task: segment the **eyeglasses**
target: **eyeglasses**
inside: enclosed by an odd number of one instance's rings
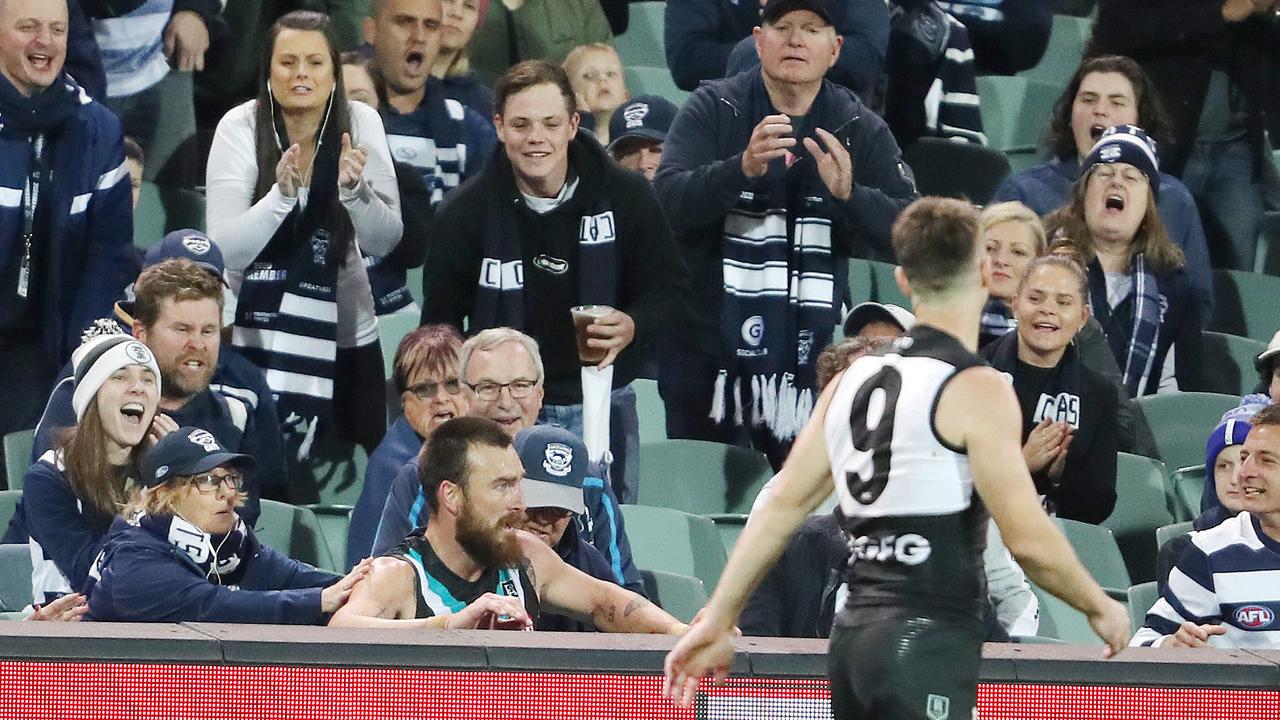
[[[461,390],[461,382],[456,378],[450,378],[441,383],[430,381],[421,382],[407,389],[421,400],[432,400],[442,388],[448,395],[457,395]]]
[[[532,519],[544,522],[561,520],[573,516],[574,512],[568,509],[554,506],[543,506],[545,507],[526,508],[527,515]]]
[[[224,486],[230,486],[234,491],[239,492],[243,490],[244,482],[243,476],[239,473],[232,472],[226,474],[218,475],[211,473],[206,473],[190,476],[191,483],[201,492],[208,494],[213,493]]]
[[[1118,173],[1124,185],[1131,187],[1137,187],[1148,183],[1149,181],[1145,173],[1135,169],[1126,169],[1120,172],[1114,165],[1104,164],[1097,164],[1091,173],[1104,182],[1112,180]]]
[[[503,388],[508,389],[511,397],[517,399],[529,396],[538,383],[534,380],[519,379],[506,383],[483,382],[476,384],[467,384],[480,399],[486,401],[492,401],[498,399]]]

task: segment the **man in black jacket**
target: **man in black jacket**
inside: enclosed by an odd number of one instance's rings
[[[887,256],[891,225],[901,209],[917,195],[913,179],[886,124],[848,90],[824,79],[838,58],[841,45],[825,0],[770,0],[754,33],[761,68],[702,86],[688,100],[669,131],[655,187],[693,277],[694,298],[679,315],[661,355],[660,382],[670,436],[740,443],[744,435],[778,467],[813,405],[814,364],[820,350],[830,342],[846,284],[847,260],[857,248]]]
[[[423,322],[446,322],[474,333],[486,328],[507,326],[522,330],[537,340],[545,365],[545,400],[540,420],[561,425],[583,436],[582,377],[571,307],[597,304],[614,308],[588,326],[590,348],[605,354],[597,367],[613,369],[610,445],[614,460],[611,473],[620,500],[631,499],[638,472],[638,426],[634,392],[628,385],[639,373],[652,340],[667,327],[680,303],[687,276],[659,206],[644,176],[619,168],[589,134],[579,134],[575,98],[563,69],[543,61],[526,61],[513,66],[496,85],[495,123],[504,151],[495,153],[480,173],[456,189],[438,210],[425,268]]]

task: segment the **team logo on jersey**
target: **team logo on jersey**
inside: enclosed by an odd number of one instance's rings
[[[186,249],[194,254],[203,255],[209,252],[211,248],[211,243],[208,238],[200,235],[188,235],[183,237],[182,244]]]
[[[1237,609],[1234,616],[1237,625],[1249,630],[1259,630],[1267,627],[1272,624],[1275,618],[1273,611],[1265,606],[1255,605],[1249,605]]]
[[[1047,418],[1052,422],[1063,422],[1076,429],[1079,429],[1080,409],[1080,397],[1066,392],[1053,396],[1046,394],[1041,394],[1035,411],[1032,417],[1032,422],[1037,423]]]
[[[874,562],[883,562],[896,561],[905,565],[913,566],[921,564],[927,560],[931,554],[931,545],[928,539],[916,533],[907,533],[900,536],[888,535],[883,537],[861,536],[854,539],[850,544],[851,555],[858,560]]]
[[[797,356],[797,361],[798,365],[809,365],[814,336],[813,331],[808,329],[799,331],[798,335]]]
[[[417,157],[417,151],[408,146],[399,146],[394,149],[395,154],[400,160],[410,161]]]
[[[152,356],[148,348],[140,342],[133,341],[126,344],[125,349],[125,355],[131,360],[136,363],[143,364],[149,364],[152,360]]]
[[[533,258],[533,264],[537,267],[550,273],[557,275],[564,274],[568,268],[568,262],[545,254],[539,254]]]
[[[572,469],[573,453],[571,447],[562,443],[550,443],[546,446],[543,467],[547,472],[556,477],[566,477]]]
[[[741,336],[744,342],[753,347],[758,347],[761,343],[763,339],[764,329],[764,322],[762,316],[758,315],[753,315],[745,320],[741,328]]]
[[[947,696],[933,694],[929,694],[927,698],[926,711],[929,720],[945,720],[949,717],[950,701]]]
[[[501,594],[505,596],[512,597],[518,596],[518,593],[515,581],[512,579],[506,579],[501,582],[500,585]]]
[[[313,254],[313,262],[318,265],[324,265],[329,246],[329,234],[327,230],[323,229],[318,229],[313,236],[311,240],[311,247]]]
[[[198,429],[188,434],[188,439],[193,443],[201,446],[207,453],[213,453],[221,449],[215,437],[208,430]]]

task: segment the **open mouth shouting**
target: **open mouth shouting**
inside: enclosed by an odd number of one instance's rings
[[[408,71],[412,74],[416,75],[420,74],[424,71],[426,58],[425,53],[418,50],[410,50],[405,57],[405,64]]]
[[[141,426],[145,417],[145,406],[139,402],[129,402],[122,405],[120,409],[120,413],[124,418],[125,425],[134,427]]]
[[[1123,212],[1127,204],[1125,198],[1121,195],[1117,193],[1113,193],[1106,196],[1104,206],[1107,211]]]
[[[1089,131],[1091,139],[1095,142],[1099,139],[1106,128],[1106,126],[1099,124],[1094,124]]]

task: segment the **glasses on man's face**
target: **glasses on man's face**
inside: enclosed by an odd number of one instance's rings
[[[504,387],[508,390],[512,398],[519,399],[529,396],[538,383],[534,380],[524,379],[519,379],[506,383],[482,382],[468,385],[482,401],[495,401],[499,396]]]
[[[409,388],[409,391],[422,400],[432,400],[442,388],[449,395],[457,395],[461,390],[461,384],[457,377],[447,379],[441,383],[430,381],[419,383]]]
[[[1093,175],[1105,182],[1109,182],[1118,175],[1125,186],[1130,187],[1138,187],[1147,183],[1148,179],[1145,173],[1132,168],[1127,168],[1122,171],[1117,168],[1113,165],[1103,164],[1099,164],[1093,171]]]
[[[240,492],[243,488],[244,482],[243,477],[240,473],[232,472],[223,474],[205,473],[191,476],[191,482],[200,492],[208,494],[215,492],[223,486],[227,486],[236,492]]]

